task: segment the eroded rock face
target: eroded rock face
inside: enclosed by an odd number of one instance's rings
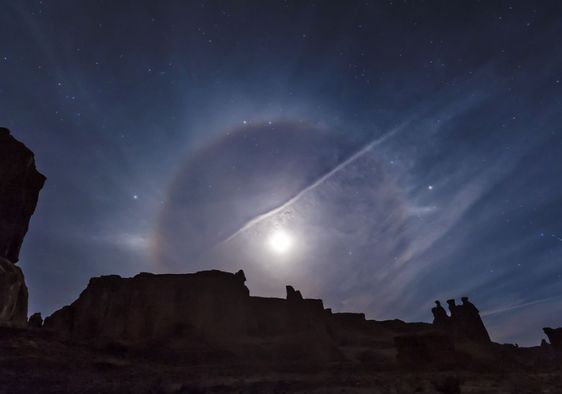
[[[156,338],[170,338],[186,334],[209,337],[234,334],[244,329],[242,317],[249,293],[241,276],[217,271],[206,271],[194,274],[174,274],[158,275],[142,273],[132,278],[122,278],[115,275],[92,278],[87,287],[73,304],[56,312],[45,320],[45,326],[81,339],[112,340],[134,343]]]
[[[187,274],[167,274],[159,275],[142,273],[132,278],[122,278],[115,275],[92,278],[87,287],[74,303],[56,312],[45,320],[45,326],[79,339],[114,340],[132,343],[144,342],[151,339],[182,337],[203,338],[207,340],[228,340],[248,336],[266,336],[292,334],[321,325],[324,311],[321,300],[302,299],[297,303],[275,298],[251,297],[245,283],[245,277],[242,270],[235,274],[213,270]]]
[[[11,136],[9,130],[5,128],[0,128],[0,255],[13,263],[17,262],[19,258],[19,252],[31,218],[37,204],[39,192],[43,186],[46,178],[36,170],[33,153],[23,144]]]
[[[76,301],[45,319],[44,327],[75,339],[91,342],[102,346],[116,343],[127,346],[147,346],[151,343],[158,343],[160,348],[187,349],[202,345],[217,349],[228,349],[230,353],[244,356],[248,353],[257,358],[311,359],[324,362],[339,356],[328,333],[322,301],[311,299],[288,300],[277,298],[251,297],[245,283],[245,274],[241,271],[235,274],[213,270],[187,274],[167,274],[159,275],[143,273],[131,278],[122,278],[118,276],[104,276],[91,279],[87,287]]]
[[[452,336],[457,341],[470,341],[484,343],[490,343],[491,339],[475,305],[471,303],[467,297],[462,297],[462,304],[458,305],[454,299],[447,300],[450,314],[449,316],[441,305],[439,301],[435,301],[436,307],[432,308],[432,312],[434,317],[433,323],[433,327],[442,332]]]
[[[36,170],[33,153],[24,145],[12,137],[8,129],[0,128],[0,325],[25,325],[27,317],[27,289],[21,269],[13,265],[19,260],[19,252],[31,218],[36,206],[39,193],[45,181],[45,177]]]
[[[199,357],[204,362],[221,362],[230,357],[241,362],[259,363],[266,362],[295,362],[326,365],[335,361],[367,360],[369,364],[384,367],[396,362],[393,349],[398,352],[398,362],[404,365],[419,364],[442,367],[453,366],[467,361],[461,353],[455,351],[452,338],[427,323],[407,323],[399,320],[387,321],[367,320],[363,313],[336,313],[324,308],[322,300],[304,298],[300,292],[287,285],[287,298],[250,297],[244,272],[230,273],[213,270],[187,274],[168,274],[160,275],[143,273],[131,278],[122,278],[116,275],[93,278],[77,300],[45,319],[44,327],[61,335],[103,347],[134,348],[151,352],[160,351],[167,357],[172,354],[180,354],[190,360]]]
[[[12,326],[25,326],[27,322],[27,314],[28,292],[21,269],[6,259],[0,257],[0,324]]]

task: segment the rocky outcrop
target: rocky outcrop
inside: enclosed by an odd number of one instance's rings
[[[87,287],[74,303],[56,312],[45,320],[46,327],[76,338],[115,340],[130,343],[144,342],[150,339],[182,337],[203,338],[208,341],[232,340],[246,336],[274,336],[303,331],[314,326],[321,326],[324,310],[321,300],[293,298],[293,292],[288,292],[288,299],[250,297],[243,270],[235,274],[213,270],[187,274],[167,274],[159,275],[142,273],[132,278],[122,278],[116,275],[92,278]]]
[[[433,324],[434,328],[453,337],[457,341],[471,341],[483,343],[490,343],[491,339],[476,307],[469,301],[468,297],[461,297],[462,304],[457,305],[454,299],[447,300],[450,315],[448,315],[439,301],[435,301],[436,305],[431,311],[434,317]]]
[[[36,170],[33,153],[24,145],[11,136],[9,130],[5,128],[0,128],[0,256],[5,258],[14,263],[18,261],[20,248],[28,228],[29,222],[37,204],[39,192],[43,186],[46,178]]]
[[[41,313],[35,313],[31,315],[28,320],[28,327],[33,328],[41,328],[43,324],[43,319]]]
[[[554,349],[561,350],[562,352],[562,328],[557,328],[555,329],[548,327],[544,328],[543,329],[544,333],[546,334],[548,338],[550,343]]]
[[[77,300],[45,319],[43,327],[65,337],[101,346],[116,345],[135,348],[166,349],[166,355],[179,351],[190,357],[201,352],[222,351],[230,356],[221,353],[216,360],[231,356],[239,360],[283,361],[327,364],[338,360],[359,361],[386,368],[390,363],[430,365],[448,367],[466,361],[454,348],[455,337],[444,333],[427,323],[408,323],[398,320],[382,321],[366,320],[364,313],[336,313],[324,308],[322,300],[304,298],[300,292],[291,286],[286,287],[287,295],[285,299],[250,296],[244,272],[231,273],[213,270],[187,274],[167,274],[159,275],[143,273],[131,278],[124,278],[115,275],[92,278]],[[215,361],[207,356],[202,358],[208,362]]]
[[[122,278],[118,276],[104,276],[92,279],[76,301],[56,312],[44,321],[45,328],[74,339],[104,345],[117,343],[124,346],[141,347],[157,342],[161,348],[186,349],[204,345],[214,349],[227,349],[231,353],[240,355],[251,354],[253,358],[273,358],[308,360],[325,362],[338,357],[338,352],[329,336],[322,301],[311,299],[289,299],[250,297],[242,270],[235,274],[213,270],[187,274],[168,274],[158,275],[142,273],[132,278]]]
[[[5,258],[0,257],[0,322],[2,325],[23,326],[27,323],[27,311],[28,293],[23,274],[20,268],[13,264]]]
[[[300,291],[294,289],[292,286],[288,285],[287,287],[286,285],[286,297],[287,301],[292,302],[299,302],[303,300],[303,299],[302,295]]]
[[[75,338],[118,341],[129,343],[138,343],[152,339],[176,337],[184,335],[210,338],[223,336],[236,335],[246,330],[244,317],[249,297],[249,292],[240,276],[213,270],[190,274],[172,274],[158,275],[142,273],[132,278],[122,278],[116,275],[106,276],[91,279],[87,287],[74,303],[56,312],[45,320],[45,326]]]
[[[33,153],[24,145],[12,137],[8,129],[0,128],[0,325],[25,325],[27,321],[27,301],[28,295],[23,274],[20,268],[13,265],[19,260],[19,252],[31,218],[37,203],[39,192],[45,181],[45,177],[36,170]]]

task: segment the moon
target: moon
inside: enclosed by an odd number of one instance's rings
[[[286,231],[278,229],[271,233],[268,240],[268,244],[271,250],[275,253],[281,255],[288,253],[291,249],[293,245],[293,239]]]

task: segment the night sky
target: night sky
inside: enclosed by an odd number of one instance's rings
[[[139,272],[190,272],[203,269],[245,270],[252,295],[283,296],[287,283],[337,311],[365,312],[368,318],[430,321],[432,301],[468,295],[479,308],[494,341],[538,345],[544,326],[562,326],[562,9],[561,2],[445,1],[152,1],[0,0],[0,123],[35,152],[38,169],[48,177],[19,259],[30,291],[30,312],[41,311],[44,316],[74,300],[92,276],[111,274],[131,276]]]

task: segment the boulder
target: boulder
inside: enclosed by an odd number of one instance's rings
[[[5,258],[0,257],[0,325],[7,326],[17,326],[24,327],[27,323],[27,313],[28,293],[23,274],[20,268],[13,264]]]

